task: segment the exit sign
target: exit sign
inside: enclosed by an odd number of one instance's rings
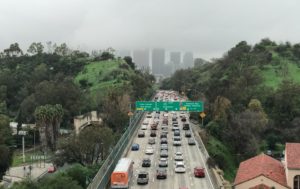
[[[137,101],[136,104],[136,110],[141,111],[180,111],[199,112],[203,112],[204,109],[203,102],[199,101],[186,101],[182,102],[176,101],[172,102],[168,101],[163,102],[163,101],[158,102],[156,101]]]

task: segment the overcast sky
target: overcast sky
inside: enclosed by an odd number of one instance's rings
[[[251,44],[255,43],[266,37],[279,42],[289,41],[293,43],[300,42],[300,0],[0,0],[0,50],[7,48],[12,42],[18,42],[23,49],[27,49],[32,42],[41,42],[52,41],[58,43],[65,42],[74,49],[78,48],[83,50],[100,49],[111,47],[118,49],[153,48],[158,47],[170,50],[192,51],[199,56],[207,59],[219,57],[241,40],[245,40]]]

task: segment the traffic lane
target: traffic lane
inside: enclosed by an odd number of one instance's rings
[[[200,157],[202,156],[201,152],[196,145],[194,146],[189,146],[188,143],[188,138],[184,136],[185,132],[185,130],[182,130],[182,132],[181,132],[183,136],[183,141],[182,139],[183,144],[182,145],[186,148],[183,148],[184,152],[184,154],[186,154],[185,160],[187,160],[186,169],[189,176],[190,181],[188,184],[190,188],[193,188],[201,186],[201,187],[208,188],[212,188],[207,177],[206,177],[203,179],[199,179],[194,177],[193,171],[194,167],[199,166],[205,167],[204,166],[205,162],[203,162],[203,158]],[[180,119],[180,123],[181,129],[182,129],[182,125],[183,123]],[[190,128],[190,131],[192,132],[192,136],[194,139],[194,135],[192,130]]]
[[[133,143],[135,143],[139,144],[140,148],[138,151],[131,151],[129,152],[127,157],[131,158],[134,162],[133,169],[133,176],[130,183],[132,187],[137,186],[137,178],[139,171],[144,170],[146,170],[146,168],[141,167],[143,158],[146,157],[145,150],[148,144],[148,140],[147,136],[151,135],[150,134],[149,129],[150,131],[150,123],[147,127],[147,130],[142,130],[145,131],[145,137],[143,137],[139,138],[137,134],[134,137]],[[149,123],[151,122],[152,118],[146,118],[142,121],[149,121]],[[139,129],[140,131],[140,127],[141,127],[140,125]],[[136,187],[134,188],[138,188],[140,187]]]
[[[156,180],[156,169],[158,165],[160,146],[160,140],[161,126],[162,116],[160,122],[157,133],[156,139],[156,143],[155,148],[157,153],[151,156],[152,164],[151,168],[147,171],[149,171],[149,184],[144,186],[139,186],[137,185],[133,188],[178,188],[181,186],[189,186],[189,188],[193,188],[201,186],[205,188],[210,188],[200,183],[193,184],[192,179],[193,181],[193,165],[189,165],[189,162],[196,162],[199,160],[194,158],[193,160],[188,159],[191,155],[196,157],[196,152],[194,149],[190,152],[185,152],[187,157],[186,162],[186,167],[187,171],[183,174],[179,174],[174,172],[174,156],[175,152],[179,150],[183,151],[182,149],[188,150],[189,148],[186,138],[182,137],[182,143],[183,141],[182,147],[174,147],[172,137],[173,139],[173,133],[171,130],[172,126],[169,126],[168,133],[168,143],[169,151],[168,156],[169,154],[168,178],[165,180]],[[143,141],[145,142],[140,144],[143,146],[147,146],[147,142],[149,137],[150,131],[150,127],[146,132],[146,140]],[[138,166],[134,172],[138,172],[139,168]],[[138,159],[142,160],[143,154]],[[182,136],[185,133],[181,131]],[[136,179],[133,184],[136,185]],[[182,125],[180,123],[181,127],[182,129]],[[168,121],[171,123],[171,120]]]

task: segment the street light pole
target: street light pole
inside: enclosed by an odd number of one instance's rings
[[[18,134],[21,135],[22,135],[22,148],[23,156],[22,154],[23,158],[23,163],[25,163],[25,136],[27,133],[27,131],[19,131]]]
[[[23,158],[23,163],[25,163],[25,138],[24,140],[25,136],[24,134],[22,137],[22,144]]]

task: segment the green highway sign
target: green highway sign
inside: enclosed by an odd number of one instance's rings
[[[180,102],[172,102],[166,101],[164,102],[157,102],[157,107],[159,110],[157,111],[179,111],[180,109]]]
[[[180,109],[182,110],[189,111],[198,112],[202,112],[204,111],[203,102],[199,101],[183,101],[185,102],[181,102],[181,104]]]
[[[172,101],[158,101],[160,102],[154,101],[136,101],[136,110],[143,111],[182,111],[199,112],[203,112],[204,109],[203,102],[199,101],[186,101],[182,102],[176,101],[170,102]]]
[[[157,107],[156,109],[156,102],[154,101],[136,101],[136,110],[147,111],[156,111]]]

